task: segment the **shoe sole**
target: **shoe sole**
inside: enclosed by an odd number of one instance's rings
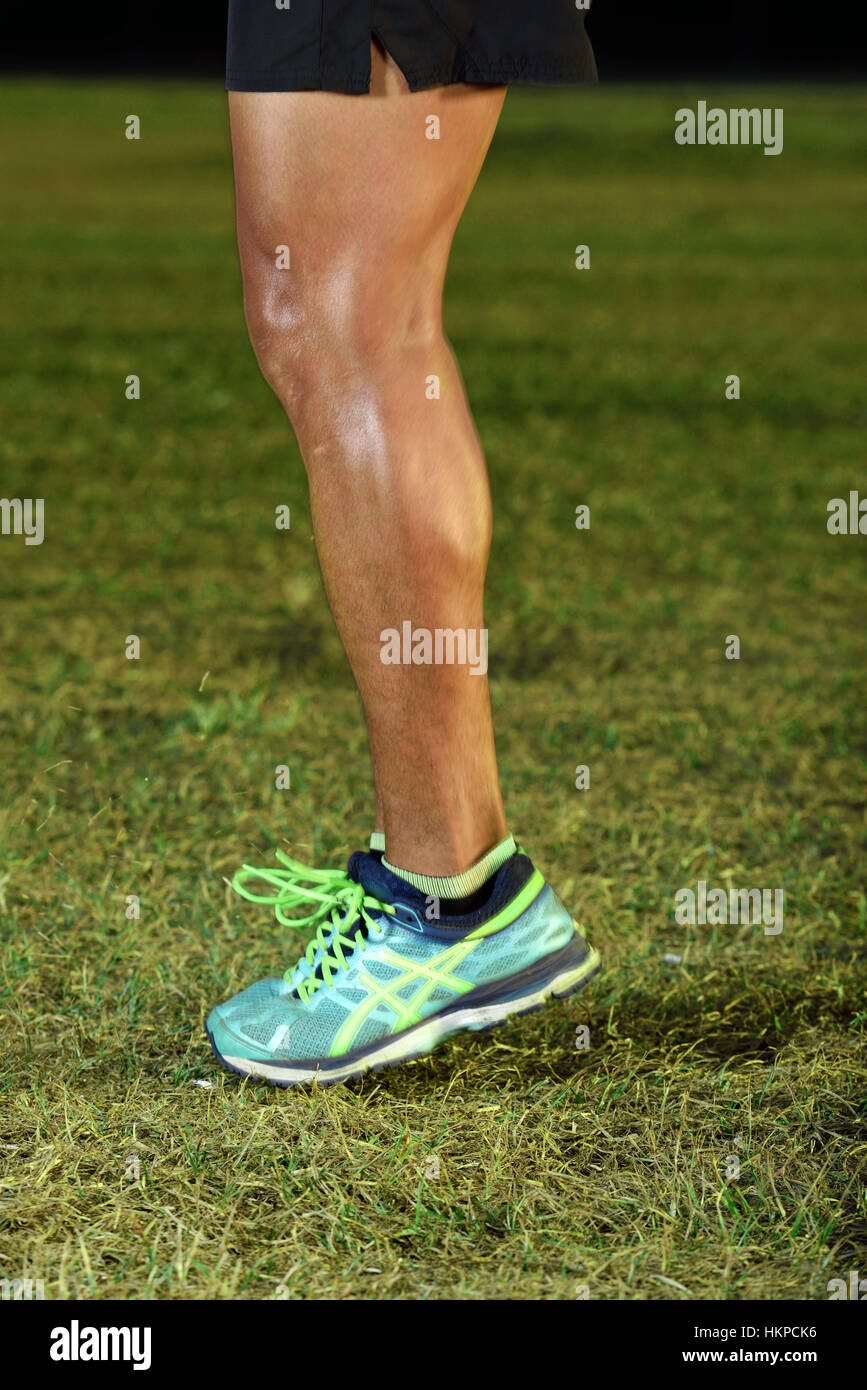
[[[587,952],[579,965],[556,976],[533,990],[502,1002],[431,1016],[396,1035],[383,1040],[382,1046],[368,1051],[364,1057],[353,1059],[349,1053],[346,1067],[329,1067],[326,1072],[320,1065],[292,1062],[271,1064],[219,1052],[210,1028],[206,1026],[207,1035],[216,1058],[226,1068],[239,1076],[259,1079],[282,1088],[308,1084],[330,1085],[359,1078],[369,1071],[383,1071],[430,1054],[436,1047],[457,1033],[465,1031],[488,1031],[514,1016],[521,1016],[538,1011],[552,998],[565,998],[583,988],[598,972],[601,962],[594,948],[588,947]]]

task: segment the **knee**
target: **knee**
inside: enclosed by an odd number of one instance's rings
[[[244,267],[244,308],[249,337],[261,371],[266,380],[292,415],[304,391],[304,378],[310,374],[316,345],[311,320],[311,307],[287,279],[289,272],[261,265],[254,270],[245,262]]]
[[[309,286],[291,271],[260,264],[253,273],[245,266],[244,287],[245,312],[249,334],[261,371],[295,422],[309,400],[321,409],[332,385],[339,382],[344,393],[355,377],[366,391],[378,373],[387,379],[396,358],[400,361],[409,350],[429,351],[442,335],[437,294],[401,287],[392,276],[338,271],[317,278]]]

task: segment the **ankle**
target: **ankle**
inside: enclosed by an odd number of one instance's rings
[[[387,853],[383,860],[385,867],[421,891],[438,897],[460,899],[471,895],[493,876],[505,861],[514,855],[517,847],[512,836],[507,833],[495,844],[469,862],[449,870],[411,867],[397,855],[390,859]],[[429,861],[441,864],[441,860]]]

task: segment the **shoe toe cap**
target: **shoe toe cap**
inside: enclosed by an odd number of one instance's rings
[[[293,1015],[290,994],[282,978],[260,980],[213,1009],[207,1019],[206,1028],[217,1051],[224,1056],[235,1056],[265,1060],[273,1056],[276,1050],[285,1045]]]

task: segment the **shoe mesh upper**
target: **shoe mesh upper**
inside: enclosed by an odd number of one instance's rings
[[[348,1029],[340,1042],[340,1052],[354,1050],[434,1012],[476,986],[503,978],[505,993],[508,977],[561,946],[574,934],[570,916],[546,885],[526,910],[508,926],[478,940],[466,954],[451,949],[467,940],[463,932],[456,930],[453,941],[443,930],[436,936],[411,931],[383,916],[379,921],[384,933],[369,936],[364,950],[356,950],[348,959],[348,968],[335,971],[330,984],[323,984],[303,1003],[281,978],[260,980],[218,1008],[218,1016],[235,1041],[225,1043],[224,1051],[242,1056],[245,1042],[281,1060],[327,1059],[332,1053],[336,1038],[356,1008],[360,1010],[357,1027]],[[359,982],[366,973],[387,996],[369,1010],[369,990]],[[432,979],[414,968],[422,963],[445,975],[431,989]],[[391,954],[406,962],[405,969],[380,957]],[[448,984],[449,976],[457,982],[454,989]]]

